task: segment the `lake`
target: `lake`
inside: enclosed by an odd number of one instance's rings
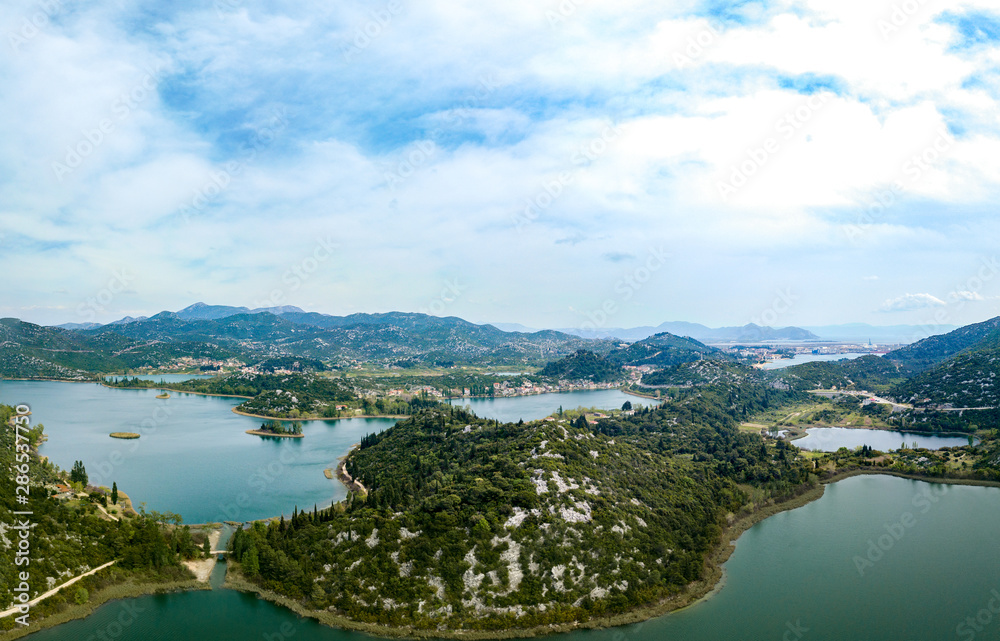
[[[830,641],[878,639],[913,641],[1000,639],[1000,618],[986,610],[999,586],[1000,549],[994,538],[1000,526],[1000,492],[995,488],[938,485],[886,476],[855,476],[828,487],[822,499],[798,509],[771,517],[745,532],[726,566],[725,586],[712,597],[685,610],[647,622],[611,630],[573,632],[553,638],[563,641]],[[32,635],[32,641],[59,641],[105,637],[164,641],[241,641],[255,639],[293,639],[297,641],[361,641],[369,636],[327,628],[254,597],[227,590],[151,596],[104,605],[90,617]],[[960,633],[969,616],[989,621],[975,637]]]
[[[767,362],[761,367],[766,370],[780,369],[804,363],[810,362],[833,361],[858,358],[867,354],[860,353],[846,353],[842,354],[796,354],[792,359],[780,359]]]
[[[133,499],[137,509],[142,502],[148,511],[180,513],[186,523],[251,520],[292,513],[293,508],[324,507],[347,496],[341,482],[324,478],[323,470],[334,466],[364,435],[388,429],[396,420],[363,418],[302,422],[303,440],[247,435],[244,431],[257,428],[263,420],[234,414],[231,410],[242,400],[172,392],[169,400],[156,399],[157,390],[126,390],[106,388],[95,383],[0,381],[0,402],[14,405],[23,403],[32,408],[32,424],[44,423],[48,440],[39,451],[65,470],[82,459],[92,483],[109,486],[114,482]],[[556,411],[560,405],[567,409],[583,406],[610,409],[630,400],[636,405],[656,402],[612,390],[591,390],[567,393],[466,401],[481,416],[506,421],[541,419]],[[110,432],[140,432],[141,439],[124,441],[108,437]]]
[[[135,378],[141,380],[169,383],[174,383],[197,379],[204,379],[213,378],[213,375],[176,374],[155,374],[153,375],[139,375],[117,376],[107,376],[105,380],[116,381],[125,378],[130,379]]]
[[[853,428],[831,427],[806,429],[807,436],[793,441],[794,445],[803,449],[827,452],[833,452],[842,447],[852,449],[866,445],[883,452],[895,450],[905,443],[906,447],[912,447],[914,442],[919,447],[935,450],[944,447],[952,447],[968,445],[968,437],[955,435],[943,436],[906,432]]]
[[[305,439],[286,439],[248,435],[244,431],[260,427],[261,419],[239,416],[230,411],[242,400],[174,393],[169,400],[156,399],[157,390],[122,390],[81,383],[1,381],[0,402],[11,404],[26,403],[32,410],[32,424],[44,423],[48,440],[39,450],[63,469],[70,469],[76,459],[84,461],[91,483],[109,486],[114,482],[132,498],[137,508],[143,501],[147,510],[181,513],[186,523],[250,520],[291,513],[294,507],[311,509],[315,503],[322,507],[346,497],[346,490],[339,481],[326,479],[323,473],[366,434],[381,431],[394,424],[394,420],[366,418],[302,422]],[[133,431],[143,435],[137,440],[118,440],[107,436],[114,431]]]
[[[659,405],[658,401],[624,393],[618,390],[583,390],[579,391],[542,394],[529,396],[511,397],[463,399],[453,399],[448,402],[458,406],[469,406],[478,416],[491,418],[506,422],[515,422],[521,419],[528,421],[540,419],[551,415],[561,407],[566,410],[582,407],[606,410],[621,408],[625,402],[631,402],[634,407]]]

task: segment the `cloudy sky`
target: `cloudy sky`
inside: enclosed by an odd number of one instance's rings
[[[289,304],[332,314],[402,310],[542,326],[629,326],[683,320],[712,324],[971,323],[1000,314],[1000,193],[1000,9],[996,0],[954,3],[848,0],[737,3],[647,0],[440,0],[155,2],[151,1],[7,0],[0,7],[0,214],[1,314],[41,323],[99,321],[181,308],[197,301],[254,307]]]

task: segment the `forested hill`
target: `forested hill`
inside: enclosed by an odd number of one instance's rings
[[[575,353],[560,360],[548,363],[545,368],[539,371],[539,375],[550,377],[559,380],[587,380],[597,383],[616,381],[624,378],[625,372],[621,366],[611,362],[606,359],[586,350],[580,350]]]
[[[181,357],[223,359],[246,352],[238,348],[229,349],[213,344],[186,340],[164,341],[135,339],[114,332],[92,333],[40,326],[10,318],[0,319],[0,377],[11,378],[45,377],[86,380],[92,378],[91,372],[114,372],[132,368],[153,367],[172,362]]]
[[[718,349],[710,347],[690,338],[686,338],[667,333],[660,333],[627,346],[615,350],[606,355],[609,361],[622,365],[651,365],[661,367],[667,367],[704,358],[710,358],[731,359]]]
[[[15,414],[14,408],[0,404],[0,468],[5,472],[0,477],[0,550],[0,609],[6,610],[18,595],[16,591],[21,582],[20,572],[28,572],[29,597],[35,598],[53,587],[110,561],[116,561],[115,565],[56,594],[31,609],[30,623],[67,609],[72,603],[86,604],[90,592],[110,584],[127,583],[171,583],[195,578],[179,564],[182,559],[201,558],[202,552],[195,544],[188,529],[163,525],[144,515],[113,520],[97,508],[98,488],[87,488],[92,499],[62,501],[51,497],[49,489],[54,482],[69,483],[52,463],[39,457],[35,448],[43,431],[37,427],[27,442],[19,438],[10,423]],[[31,537],[28,565],[16,562],[18,546],[10,543],[17,540],[11,527],[26,519],[13,513],[30,510]],[[21,504],[17,498],[24,495],[15,491],[15,481],[20,478],[28,481],[30,488],[28,504]],[[13,629],[16,625],[13,617],[0,618],[0,631]]]
[[[50,377],[87,379],[91,373],[112,373],[142,367],[162,368],[175,365],[185,357],[216,360],[237,359],[247,364],[284,362],[304,359],[315,364],[308,369],[323,369],[327,364],[344,367],[359,362],[401,367],[468,365],[541,365],[584,348],[606,354],[617,342],[590,340],[553,331],[509,334],[489,325],[477,325],[455,317],[444,318],[412,313],[362,314],[340,317],[290,312],[281,315],[265,312],[229,315],[221,318],[184,318],[173,312],[91,328],[73,329],[42,327],[14,319],[0,319],[0,377]]]
[[[347,509],[300,515],[285,524],[259,525],[234,537],[232,546],[244,573],[263,586],[301,600],[306,607],[331,611],[354,620],[432,629],[475,628],[501,630],[614,615],[674,595],[704,575],[706,556],[718,544],[723,527],[747,505],[749,487],[760,497],[779,497],[807,486],[807,467],[781,442],[767,445],[759,436],[737,430],[726,400],[743,409],[761,399],[709,398],[707,390],[685,396],[664,408],[592,423],[581,417],[556,417],[527,424],[506,424],[480,419],[458,408],[428,410],[366,440],[349,458],[348,469],[368,490],[367,500],[353,495]]]
[[[884,357],[897,364],[906,372],[917,373],[927,370],[957,355],[965,350],[1000,346],[1000,316],[986,321],[962,327],[947,334],[932,336],[889,353]]]

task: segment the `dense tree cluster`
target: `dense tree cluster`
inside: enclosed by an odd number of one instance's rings
[[[201,553],[194,543],[189,528],[159,524],[152,515],[112,520],[99,513],[94,503],[87,501],[59,501],[52,497],[44,485],[61,479],[57,468],[41,460],[32,450],[27,464],[32,485],[28,505],[31,512],[31,552],[29,566],[17,565],[15,561],[16,546],[0,547],[0,604],[10,604],[14,599],[13,588],[19,584],[18,572],[27,569],[32,597],[50,589],[49,578],[59,583],[112,560],[118,560],[115,580],[179,580],[191,576],[180,565],[180,559],[197,557]],[[15,480],[8,474],[0,475],[0,523],[13,524],[24,518],[13,515],[13,511],[23,511],[26,507],[16,503]],[[14,432],[7,425],[15,410],[7,405],[0,407],[0,467],[7,469],[14,465]],[[55,596],[46,601],[48,612],[67,606],[65,597]],[[74,468],[75,480],[86,484],[84,465],[78,461]],[[34,614],[44,613],[46,609],[40,609]]]
[[[769,402],[778,402],[782,392],[762,390],[753,393],[712,391],[673,399],[662,408],[601,420],[594,426],[583,413],[529,423],[502,423],[477,417],[460,408],[439,407],[426,410],[380,434],[366,436],[348,461],[347,471],[367,489],[367,496],[352,494],[346,504],[245,530],[233,538],[233,555],[247,576],[261,585],[293,597],[314,608],[332,610],[355,620],[430,628],[439,626],[493,629],[531,626],[620,613],[677,593],[704,574],[706,555],[715,547],[728,520],[748,506],[747,486],[759,497],[784,497],[809,485],[807,467],[784,442],[769,445],[758,436],[738,431],[734,418]]]

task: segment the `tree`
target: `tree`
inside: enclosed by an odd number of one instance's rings
[[[74,600],[77,604],[82,605],[89,601],[89,593],[87,589],[81,586],[75,592],[74,596]]]
[[[631,401],[626,400],[623,404],[621,409],[624,411],[629,411],[633,409],[633,407]]]
[[[202,548],[204,554],[207,559],[211,554],[211,545],[210,540],[207,536],[203,544]]]
[[[88,485],[88,478],[83,462],[78,460],[74,462],[70,475],[70,481],[74,483],[80,483],[84,486]]]
[[[111,493],[111,500],[112,504],[117,505],[119,496],[118,494],[118,490],[116,482],[113,482]]]
[[[242,570],[245,575],[249,577],[254,577],[259,574],[259,562],[256,547],[251,545],[244,554],[241,563]]]

